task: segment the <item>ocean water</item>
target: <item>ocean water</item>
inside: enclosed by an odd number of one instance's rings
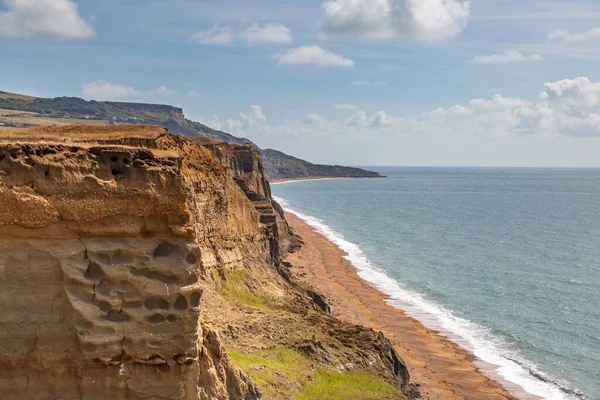
[[[421,320],[426,326],[439,330],[494,368],[496,373],[530,393],[546,399],[600,399],[600,170],[436,168],[374,168],[388,175],[387,179],[348,179],[294,182],[274,185],[272,190],[286,210],[294,212],[344,250],[363,278],[391,296],[391,303]]]

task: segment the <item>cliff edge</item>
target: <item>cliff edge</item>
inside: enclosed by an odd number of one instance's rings
[[[291,281],[282,257],[297,240],[288,228],[280,208],[272,200],[259,153],[252,146],[217,143],[196,143],[168,133],[164,128],[143,126],[89,127],[71,126],[0,132],[0,302],[0,397],[15,399],[262,399],[312,398],[311,391],[325,389],[331,377],[348,379],[353,385],[375,382],[381,393],[368,398],[400,399],[409,382],[408,371],[384,336],[362,327],[348,325],[323,312],[323,298]]]

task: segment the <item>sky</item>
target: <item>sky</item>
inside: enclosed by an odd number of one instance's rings
[[[314,162],[355,165],[600,167],[600,1],[594,0],[71,0],[0,0],[0,90],[46,97],[76,96],[88,99],[160,103],[182,107],[187,117],[224,131],[250,139],[263,148],[274,148]]]

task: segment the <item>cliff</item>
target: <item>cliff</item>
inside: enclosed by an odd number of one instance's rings
[[[295,239],[271,195],[259,153],[250,145],[231,146],[221,143],[195,143],[169,133],[163,128],[144,126],[92,127],[72,126],[0,132],[0,343],[0,397],[15,399],[261,399],[300,398],[334,373],[360,386],[367,380],[386,393],[374,398],[402,398],[399,389],[408,387],[408,371],[386,338],[370,330],[344,323],[322,312],[323,298],[291,281],[281,258]]]
[[[60,97],[52,99],[25,96],[0,91],[0,122],[7,126],[23,128],[24,127],[51,125],[67,125],[73,123],[82,123],[89,125],[150,124],[165,127],[172,133],[195,138],[207,138],[211,141],[218,141],[241,145],[250,144],[262,153],[265,166],[265,173],[268,179],[285,179],[312,176],[345,177],[381,177],[380,174],[362,169],[339,166],[318,165],[296,158],[275,150],[262,150],[248,139],[236,137],[228,133],[213,129],[203,124],[186,119],[181,108],[164,105],[137,103],[89,101],[74,97]],[[12,114],[11,110],[16,112],[20,111],[28,114]]]
[[[379,173],[358,168],[333,165],[314,164],[288,155],[279,151],[270,149],[260,151],[266,166],[265,173],[272,180],[311,177],[363,178],[382,178],[383,176]]]

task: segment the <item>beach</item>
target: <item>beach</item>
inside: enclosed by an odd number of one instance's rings
[[[307,176],[309,177],[294,178],[278,179],[274,179],[269,182],[272,184],[279,184],[291,182],[302,181],[322,180],[339,179],[345,179],[343,178],[333,178],[327,177],[311,176]]]
[[[333,308],[335,316],[351,323],[363,325],[384,333],[393,343],[398,353],[405,361],[411,374],[411,382],[418,386],[424,399],[537,399],[518,386],[504,380],[499,375],[494,376],[493,367],[487,365],[465,350],[439,333],[429,329],[415,319],[406,315],[403,311],[388,304],[388,297],[360,278],[355,267],[345,258],[346,254],[342,250],[295,215],[288,212],[286,218],[295,233],[301,237],[303,244],[300,249],[288,257],[294,278],[311,286],[329,299]]]

